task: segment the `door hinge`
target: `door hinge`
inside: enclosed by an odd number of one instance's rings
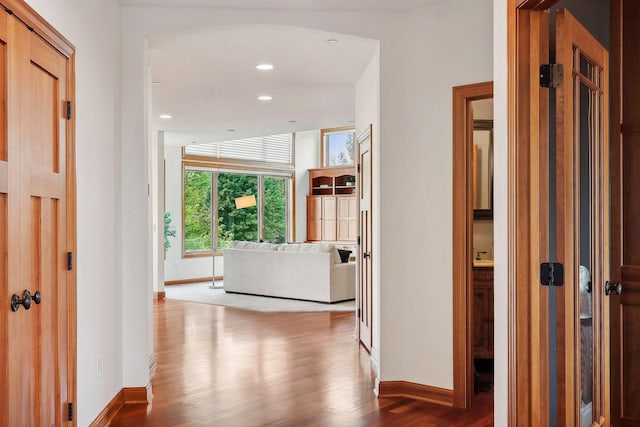
[[[357,173],[360,173],[360,164],[357,164]]]
[[[357,238],[357,244],[358,246],[361,245],[361,239],[359,235]]]
[[[359,308],[357,308],[357,318],[360,318],[361,316],[361,309]]]
[[[73,269],[73,253],[71,252],[67,252],[67,270],[70,271]]]
[[[66,119],[69,120],[72,118],[72,102],[70,101],[66,101]]]
[[[542,263],[540,273],[540,281],[542,285],[547,286],[562,286],[564,282],[563,264],[559,263]]]
[[[562,82],[564,73],[563,66],[562,64],[540,64],[540,86],[548,88],[556,88],[560,86]]]
[[[67,420],[69,421],[73,421],[73,403],[71,402],[68,403]]]

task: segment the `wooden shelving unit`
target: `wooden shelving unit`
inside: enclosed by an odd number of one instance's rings
[[[330,167],[332,168],[309,169],[309,194],[307,198],[307,241],[337,242],[354,243],[357,237],[357,225],[356,172],[354,167]]]

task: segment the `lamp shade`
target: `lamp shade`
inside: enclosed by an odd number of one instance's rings
[[[248,196],[244,196],[236,198],[235,199],[235,205],[236,209],[241,209],[249,207],[256,206],[256,200],[255,195],[246,195]]]

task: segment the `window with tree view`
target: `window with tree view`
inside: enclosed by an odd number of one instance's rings
[[[321,131],[323,150],[323,158],[324,166],[330,166],[355,165],[355,131],[351,128],[340,128],[338,129],[324,129]]]
[[[212,250],[211,232],[212,220],[211,216],[212,208],[212,173],[207,171],[191,170],[185,170],[184,177],[184,247],[186,253],[209,252]]]
[[[290,176],[275,176],[246,172],[204,171],[184,169],[184,216],[185,254],[195,255],[231,247],[233,240],[252,241],[264,240],[268,242],[277,243],[287,242],[288,218],[288,187],[291,180]],[[255,195],[256,205],[238,209],[235,202],[238,197]],[[212,215],[215,216],[215,231],[217,238],[212,243],[211,235]],[[211,199],[214,203],[212,210]]]

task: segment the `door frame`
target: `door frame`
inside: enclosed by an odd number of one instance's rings
[[[374,305],[373,294],[373,273],[374,269],[373,232],[373,150],[373,124],[370,123],[360,134],[356,135],[357,155],[358,162],[356,166],[357,186],[356,193],[358,214],[357,212],[357,223],[358,235],[356,244],[357,258],[356,274],[357,298],[356,338],[359,344],[361,345],[371,354],[374,342],[374,338],[373,321],[374,317],[373,309]],[[363,187],[363,179],[364,173],[361,161],[361,152],[360,147],[362,142],[369,138],[369,174],[367,178],[369,183],[369,221],[372,228],[369,237],[370,254],[368,259],[369,279],[368,288],[367,292],[370,298],[367,313],[360,309],[367,301],[363,301],[364,289],[364,284],[362,280],[362,269],[366,268],[364,264],[364,252],[362,238],[362,229],[368,224],[363,224],[361,216],[361,207]],[[362,315],[370,314],[368,343],[362,342]]]
[[[75,46],[22,0],[0,0],[0,5],[14,17],[9,19],[17,19],[67,59],[67,98],[71,103],[70,117],[65,124],[66,144],[65,148],[66,164],[66,248],[77,259],[77,224],[76,201],[75,124]],[[77,355],[77,279],[76,268],[66,272],[68,289],[66,302],[67,306],[68,324],[60,326],[67,329],[68,339],[66,343],[67,356],[66,377],[68,402],[59,402],[66,404],[77,401],[77,367],[76,363]],[[8,369],[6,362],[6,354],[1,354],[0,363]],[[2,390],[3,402],[9,401],[4,394],[12,390]],[[5,413],[0,415],[0,425],[6,418],[6,411],[0,411]],[[5,335],[3,345],[7,348],[9,337]],[[76,425],[76,416],[73,421],[68,422],[72,426]],[[5,321],[8,311],[8,306],[3,316]]]
[[[473,252],[473,184],[471,179],[473,164],[473,115],[470,106],[471,101],[493,98],[493,81],[453,87],[453,315],[453,398],[455,407],[466,408],[471,406],[474,390],[473,361],[473,278],[472,274]]]
[[[538,83],[538,64],[548,63],[548,9],[560,0],[507,0],[507,32],[508,72],[507,88],[508,136],[508,270],[508,417],[509,425],[527,426],[548,425],[549,403],[549,371],[548,356],[549,344],[546,332],[549,328],[548,319],[538,314],[548,312],[548,296],[538,285],[540,263],[548,260],[548,196],[549,180],[548,162],[548,94]],[[563,361],[571,355],[559,355],[559,365],[567,366]],[[564,416],[575,409],[562,404]],[[567,402],[569,397],[564,395],[557,396],[560,401]]]

